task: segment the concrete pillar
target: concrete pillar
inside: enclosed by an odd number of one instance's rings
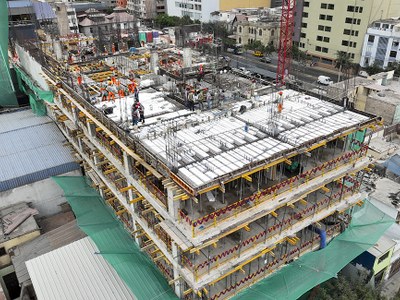
[[[186,68],[191,67],[192,63],[192,50],[189,48],[184,48],[183,51],[183,67]]]
[[[152,52],[151,54],[150,63],[150,67],[151,71],[155,74],[158,74],[158,68],[159,70],[158,65],[159,57],[157,52]]]
[[[167,197],[168,211],[171,217],[175,220],[177,220],[178,216],[179,202],[181,200],[177,200],[175,202],[173,198],[175,194],[175,193],[173,189],[171,188],[167,188]]]
[[[182,296],[182,292],[181,283],[179,279],[178,281],[179,273],[178,269],[177,267],[179,263],[179,254],[180,256],[179,250],[177,245],[173,241],[172,246],[172,255],[174,259],[173,266],[173,276],[175,281],[174,282],[174,289],[176,294],[180,299]]]

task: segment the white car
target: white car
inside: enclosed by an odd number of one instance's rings
[[[317,80],[317,83],[324,85],[332,85],[333,83],[333,82],[330,77],[326,76],[320,75]]]

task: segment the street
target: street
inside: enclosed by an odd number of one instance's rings
[[[231,58],[231,67],[237,68],[244,67],[251,72],[255,72],[263,75],[268,77],[272,79],[276,79],[277,59],[276,55],[271,57],[271,63],[265,63],[260,61],[260,57],[256,57],[249,53],[244,53],[241,55],[237,55],[230,53],[223,54]],[[315,83],[319,75],[330,76],[335,83],[337,76],[334,71],[328,70],[321,70],[321,68],[317,68],[301,65],[297,61],[292,61],[292,70],[290,74],[294,76],[298,80],[309,83]]]

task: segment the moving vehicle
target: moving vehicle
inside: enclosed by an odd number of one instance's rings
[[[260,60],[260,62],[271,63],[271,61],[272,63],[271,58],[267,57],[262,57]]]
[[[330,77],[321,75],[319,77],[318,75],[317,83],[324,85],[332,85],[333,83],[333,82]]]
[[[227,48],[227,52],[233,53],[237,55],[240,55],[244,53],[243,49],[243,45],[239,44],[234,44],[236,45],[232,45]]]
[[[257,50],[253,52],[253,55],[257,57],[263,57],[264,56],[263,52]]]

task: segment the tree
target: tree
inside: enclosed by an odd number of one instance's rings
[[[274,46],[272,41],[270,42],[269,42],[267,46],[264,47],[264,53],[268,56],[269,56],[273,53],[277,51],[276,50]]]
[[[293,44],[291,48],[291,54],[290,52],[292,59],[293,59],[299,62],[305,62],[307,59],[307,54],[299,49],[297,44]]]
[[[389,63],[388,68],[386,69],[390,70],[394,70],[394,75],[396,76],[400,76],[400,64],[397,62],[392,62],[394,63]],[[378,71],[377,73],[379,73]]]
[[[339,274],[338,278],[333,278],[318,286],[312,290],[308,298],[308,299],[329,300],[339,299],[342,300],[357,300],[361,299],[368,300],[384,300],[386,297],[379,296],[381,295],[370,286],[365,284],[362,280],[352,281],[347,280],[345,276]]]
[[[354,65],[349,53],[348,53],[344,51],[337,51],[336,57],[337,56],[335,63],[335,69],[336,67],[339,71],[338,78],[338,82],[340,82],[340,78],[342,73],[347,74],[347,76],[349,72],[353,67],[354,69]]]
[[[373,75],[384,71],[384,69],[380,67],[377,63],[375,63],[371,66],[369,66],[365,68],[365,70],[369,75]]]
[[[260,42],[262,41],[254,41],[250,43],[249,43],[244,47],[248,50],[259,51],[264,52],[265,48],[265,46]]]
[[[198,22],[193,21],[190,17],[186,15],[181,18],[176,16],[169,16],[166,14],[160,14],[154,19],[154,23],[160,27],[161,28],[168,27],[181,26],[193,24],[198,23]]]

